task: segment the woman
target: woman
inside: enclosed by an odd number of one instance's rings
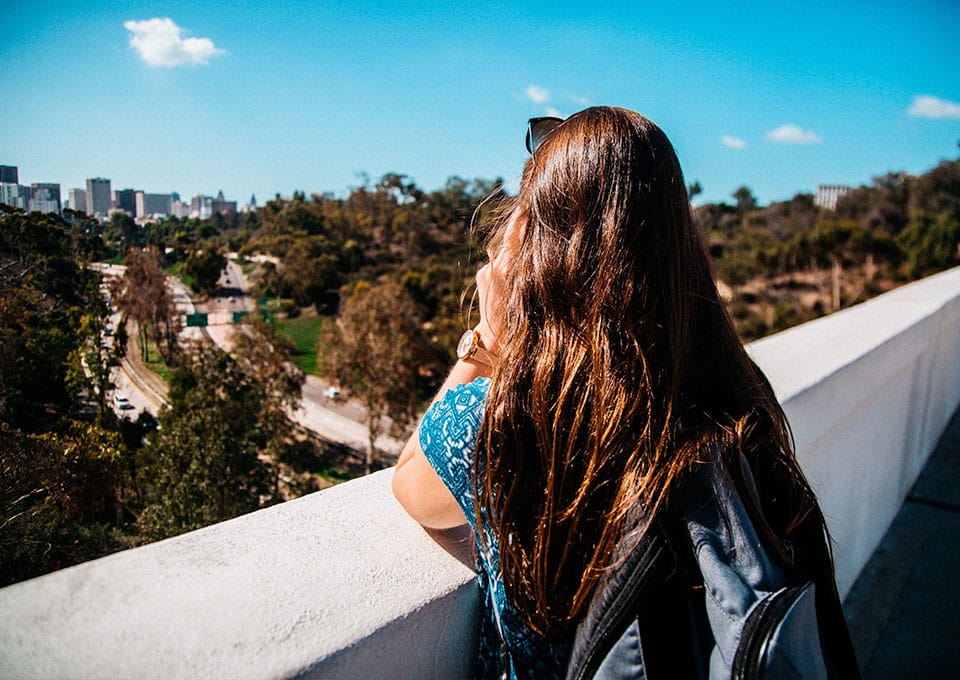
[[[394,494],[413,517],[427,527],[442,528],[469,522],[476,532],[485,615],[481,627],[480,675],[551,676],[594,674],[622,630],[597,632],[596,620],[611,597],[623,599],[622,584],[641,568],[632,555],[653,555],[641,567],[669,564],[659,585],[630,591],[630,621],[652,620],[647,666],[673,674],[704,671],[714,644],[691,621],[704,623],[703,582],[687,536],[675,528],[697,524],[689,519],[698,494],[726,496],[725,487],[734,488],[769,559],[783,580],[798,575],[816,582],[817,610],[830,613],[824,647],[839,674],[857,673],[837,597],[823,517],[796,462],[786,419],[765,377],[747,356],[715,288],[703,243],[693,223],[682,172],[670,142],[656,125],[632,111],[596,106],[566,119],[533,119],[528,132],[528,158],[514,204],[490,241],[491,261],[477,273],[481,321],[461,342],[460,358],[400,458],[393,482]],[[675,631],[666,644],[650,645],[657,631]]]

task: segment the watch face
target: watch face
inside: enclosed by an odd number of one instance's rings
[[[475,335],[475,331],[471,329],[464,332],[459,341],[457,349],[457,356],[461,359],[467,358],[472,352],[476,346]]]

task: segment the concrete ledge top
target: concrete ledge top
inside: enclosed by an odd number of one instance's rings
[[[473,570],[443,550],[399,507],[390,490],[392,469],[184,535],[89,562],[0,590],[0,677],[64,677],[74,674],[77,651],[82,649],[84,677],[290,677],[316,666],[317,662],[360,641],[397,618],[397,612],[411,612],[473,581]]]
[[[857,361],[865,355],[921,323],[925,318],[946,305],[956,306],[955,316],[960,318],[960,266],[902,287],[868,301],[748,344],[748,352],[768,376],[780,401],[784,403]]]

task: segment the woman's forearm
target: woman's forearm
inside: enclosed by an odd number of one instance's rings
[[[457,501],[427,459],[420,444],[420,425],[416,430],[404,448],[394,472],[392,487],[394,495],[408,513],[424,526],[437,529],[449,528],[463,524],[467,520]],[[434,401],[442,399],[448,390],[455,389],[458,385],[469,384],[477,378],[491,375],[491,368],[470,359],[458,361],[453,367],[440,389]]]

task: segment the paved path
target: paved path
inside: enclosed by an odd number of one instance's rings
[[[897,516],[846,598],[844,605],[864,678],[960,678],[960,413],[958,409]]]
[[[324,406],[325,398],[321,395],[325,385],[317,376],[307,376],[302,392],[303,396],[300,408],[293,414],[294,420],[304,427],[316,433],[323,438],[342,443],[361,452],[367,451],[368,446],[368,437],[366,425],[351,418],[338,411]],[[375,445],[378,449],[386,454],[381,458],[386,462],[391,462],[402,447],[402,442],[383,434],[376,440]]]

